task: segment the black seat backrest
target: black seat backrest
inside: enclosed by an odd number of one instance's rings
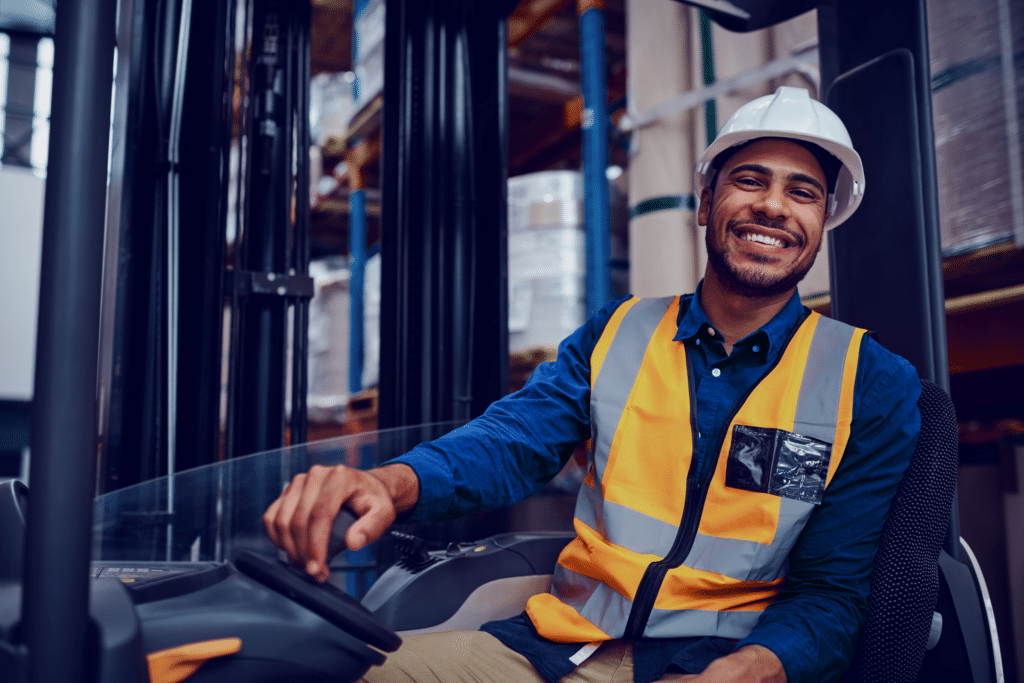
[[[874,567],[868,616],[857,645],[852,666],[842,681],[861,683],[899,683],[915,681],[923,658],[939,590],[938,557],[945,537],[955,488],[958,460],[957,421],[952,401],[942,388],[922,379],[922,393],[918,402],[921,415],[921,433],[910,464],[898,488],[882,533]]]

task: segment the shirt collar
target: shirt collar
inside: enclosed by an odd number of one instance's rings
[[[800,301],[799,292],[795,291],[780,311],[769,321],[759,329],[738,342],[737,346],[763,339],[766,348],[760,349],[764,359],[774,354],[783,345],[793,329],[803,315],[804,307]],[[703,280],[700,281],[694,294],[681,297],[677,333],[673,340],[682,341],[696,336],[701,329],[711,325],[700,304],[700,295],[702,290]]]

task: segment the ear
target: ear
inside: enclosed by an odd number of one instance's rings
[[[706,226],[709,217],[712,195],[710,188],[705,188],[701,191],[697,219],[698,225]]]

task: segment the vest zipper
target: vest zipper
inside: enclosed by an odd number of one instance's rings
[[[664,559],[651,563],[647,568],[637,590],[623,637],[627,639],[637,639],[643,636],[649,617],[667,571],[682,564],[690,551],[696,536],[702,510],[708,489],[707,481],[696,482],[694,476],[687,476],[687,497],[679,529],[671,550]]]
[[[686,484],[686,497],[680,525],[672,547],[664,559],[649,564],[638,587],[626,625],[623,638],[638,639],[642,636],[666,573],[669,569],[679,566],[688,555],[694,541],[707,491],[706,481],[713,468],[705,467],[705,473],[698,473],[697,460],[692,454]],[[698,429],[694,407],[696,403],[695,386],[692,367],[687,356],[686,363],[688,382],[690,423],[692,444],[698,444]]]
[[[695,472],[697,466],[696,459],[692,458],[687,478],[686,500],[679,528],[671,549],[664,559],[649,564],[637,589],[623,635],[624,639],[637,639],[642,638],[665,576],[669,570],[678,567],[685,561],[695,540],[711,477],[715,469],[711,464],[717,464],[728,429],[756,386],[775,369],[793,337],[809,315],[811,310],[805,308],[803,314],[792,329],[775,360],[764,373],[745,393],[737,403],[724,423],[725,427],[717,436],[714,449],[710,450],[704,464],[703,472]],[[690,422],[693,445],[697,444],[698,432],[695,413],[696,399],[692,368],[687,355],[686,362],[688,375],[690,400]]]

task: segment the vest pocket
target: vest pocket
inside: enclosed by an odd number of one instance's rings
[[[726,467],[726,486],[819,504],[823,495],[831,454],[831,443],[779,429],[755,427],[735,424]]]

